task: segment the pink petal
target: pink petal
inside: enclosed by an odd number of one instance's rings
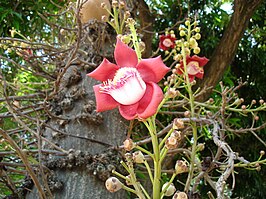
[[[142,78],[145,82],[154,82],[156,83],[160,81],[170,69],[164,64],[160,56],[159,56],[155,58],[143,59],[141,60],[137,66],[137,70],[138,70]]]
[[[197,78],[202,79],[204,75],[204,71],[201,71],[195,75]]]
[[[108,94],[102,93],[100,92],[100,88],[101,84],[100,84],[93,86],[93,88],[95,93],[96,101],[96,111],[98,112],[102,112],[108,110],[110,110],[116,108],[119,104]]]
[[[138,118],[143,119],[145,119],[155,114],[159,105],[161,102],[163,98],[163,93],[161,89],[156,83],[152,82],[149,82],[147,83],[146,92],[143,97],[139,102],[139,105],[137,109]]]
[[[200,57],[196,55],[195,55],[191,57],[187,57],[187,63],[189,63],[191,61],[195,61],[199,62],[199,66],[201,67],[205,65],[206,65],[209,60],[205,57]]]
[[[102,81],[107,81],[109,79],[113,79],[114,76],[116,72],[119,68],[118,66],[110,62],[106,59],[104,57],[104,60],[102,62],[95,70],[88,74],[87,75],[95,79],[104,82]]]
[[[137,116],[136,111],[137,113],[137,109],[139,105],[139,102],[136,103],[132,105],[120,105],[119,108],[120,113],[124,118],[128,120],[132,120],[136,118]]]
[[[115,48],[114,55],[116,62],[119,67],[133,67],[135,68],[138,62],[138,59],[136,53],[133,49],[129,47],[118,39],[117,40],[116,46]]]

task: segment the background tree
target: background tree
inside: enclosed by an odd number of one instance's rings
[[[21,181],[26,173],[23,165],[31,165],[43,163],[56,174],[53,175],[39,165],[42,173],[41,179],[52,189],[52,193],[63,198],[87,198],[107,196],[101,182],[87,174],[92,173],[102,179],[106,178],[114,167],[118,167],[119,159],[114,158],[113,152],[104,151],[108,145],[120,145],[126,134],[127,123],[115,112],[101,114],[95,113],[92,92],[92,86],[95,82],[86,78],[86,74],[96,68],[103,57],[112,57],[113,32],[108,26],[92,21],[83,26],[78,20],[74,20],[79,9],[75,9],[75,4],[69,4],[63,1],[41,1],[37,4],[31,1],[14,2],[1,2],[0,8],[3,12],[1,19],[1,40],[1,73],[3,85],[1,93],[1,119],[2,123],[1,132],[3,139],[1,143],[2,150],[2,175],[3,195],[8,195],[11,191],[14,196],[22,197],[22,193],[17,188],[22,185]],[[224,78],[228,84],[236,83],[238,77],[249,80],[249,88],[256,88],[256,97],[266,97],[263,88],[263,76],[258,75],[265,65],[262,54],[265,50],[263,43],[263,14],[265,10],[264,5],[254,14],[255,10],[262,1],[234,1],[234,11],[232,17],[220,7],[224,2],[220,1],[195,1],[187,3],[182,1],[163,1],[159,4],[155,1],[145,1],[128,3],[132,13],[140,19],[142,37],[146,44],[146,49],[156,48],[157,44],[151,35],[159,36],[155,32],[161,31],[170,26],[177,26],[176,21],[180,21],[189,16],[198,15],[202,28],[202,53],[211,58],[206,71],[206,78],[199,85],[215,86],[234,57],[238,45],[243,35],[240,47],[234,60],[231,65],[231,72]],[[12,140],[19,146],[18,150],[23,152],[17,156],[10,148]],[[263,185],[261,176],[266,173],[264,169],[261,175],[256,176],[255,184]],[[258,190],[254,188],[254,195],[263,196],[263,191],[258,185]],[[49,150],[40,150],[40,145],[45,143]],[[240,95],[246,98],[254,99],[244,94],[240,89]],[[44,154],[55,154],[56,158],[50,158]],[[240,149],[246,140],[242,140],[238,146]],[[97,192],[91,192],[91,186],[96,187]],[[21,33],[10,32],[13,27]],[[260,135],[264,141],[266,136],[262,131]],[[27,196],[36,199],[36,193]],[[258,144],[250,148],[265,147]],[[256,60],[256,67],[249,67]],[[23,157],[27,157],[25,162],[21,165]],[[27,171],[37,168],[31,166]],[[70,190],[79,190],[78,194]],[[149,5],[151,13],[147,12]],[[6,133],[10,137],[3,137]],[[152,51],[148,50],[146,56]],[[245,151],[244,148],[237,151]]]

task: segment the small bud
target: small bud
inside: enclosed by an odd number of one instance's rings
[[[181,30],[179,33],[181,37],[185,36],[186,34],[184,30]]]
[[[240,102],[243,103],[244,101],[244,99],[242,98],[240,98]]]
[[[264,156],[265,155],[265,151],[263,150],[261,150],[260,153],[261,156]]]
[[[190,117],[190,111],[185,111],[184,114],[185,117]]]
[[[167,92],[169,98],[173,98],[177,96],[177,92],[178,93],[175,88],[169,88],[169,90]]]
[[[131,176],[129,175],[127,176],[126,177],[126,183],[128,186],[133,185],[131,181]]]
[[[185,53],[186,55],[190,55],[191,53],[192,52],[188,49],[190,48],[185,48]]]
[[[188,197],[186,193],[184,192],[176,192],[173,197],[172,199],[188,199]]]
[[[118,1],[116,0],[112,0],[112,7],[115,7],[113,8],[118,7]]]
[[[126,151],[130,151],[135,147],[134,144],[133,140],[129,138],[128,138],[122,143],[124,144],[124,148]]]
[[[190,25],[190,21],[188,20],[186,20],[185,23],[186,26],[189,26]]]
[[[264,101],[262,98],[260,101],[259,99],[259,103],[262,105],[263,105]]]
[[[195,36],[196,41],[197,40],[201,39],[201,34],[200,33],[196,33]]]
[[[186,162],[182,160],[177,160],[175,166],[175,172],[178,174],[180,174],[188,171],[188,168]]]
[[[196,27],[195,30],[195,32],[199,33],[200,32],[200,28],[198,27]]]
[[[242,105],[241,108],[242,110],[246,110],[246,105]]]
[[[129,11],[126,11],[124,15],[125,19],[129,18],[131,14],[130,13]]]
[[[258,172],[261,171],[261,166],[260,165],[256,167],[256,169]]]
[[[176,141],[180,141],[182,137],[182,132],[180,131],[175,130],[171,133],[170,137],[174,137],[174,138],[178,140]]]
[[[112,193],[117,191],[121,189],[122,187],[122,183],[115,177],[111,177],[107,179],[105,183],[106,189],[111,192],[112,192]]]
[[[199,151],[203,151],[205,148],[205,144],[203,143],[199,143],[197,146],[197,150]]]
[[[196,45],[194,44],[198,42],[193,38],[190,38],[189,43],[192,47],[193,46]]]
[[[60,29],[60,33],[61,35],[65,35],[66,32],[65,29]]]
[[[176,189],[173,183],[171,183],[168,187],[164,194],[166,196],[172,196],[176,190]],[[162,186],[162,190],[166,189],[165,188],[169,183],[170,182],[167,182]]]
[[[125,35],[121,36],[121,41],[125,44],[129,44],[131,40],[131,36],[129,35]]]
[[[128,25],[135,25],[136,22],[135,21],[133,18],[128,18],[126,22]]]
[[[193,50],[194,55],[195,54],[199,54],[200,52],[200,48],[199,47],[195,47]]]
[[[166,140],[165,145],[165,147],[168,149],[173,149],[177,148],[178,144],[178,142],[176,138],[171,136]]]
[[[106,9],[107,9],[107,7],[106,3],[102,2],[101,4],[101,8]]]
[[[254,119],[256,121],[260,120],[259,119],[259,116],[255,116]]]
[[[108,17],[105,15],[103,15],[101,19],[103,23],[104,22],[107,22],[108,21]]]
[[[208,103],[212,104],[214,101],[214,99],[213,98],[209,98]]]
[[[251,102],[253,105],[256,104],[256,100],[254,98]]]
[[[125,8],[125,2],[121,1],[119,3],[119,8],[121,9]]]
[[[144,157],[143,153],[141,151],[137,151],[133,153],[133,161],[136,163],[140,163],[138,164],[144,163],[145,158]]]
[[[173,129],[183,129],[184,127],[184,123],[181,119],[177,118],[175,118],[173,122]]]

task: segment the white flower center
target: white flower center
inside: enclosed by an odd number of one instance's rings
[[[165,39],[164,39],[162,43],[163,43],[164,46],[169,47],[174,43],[168,38],[167,38]]]
[[[100,92],[105,93],[110,95],[119,103],[125,105],[130,105],[135,103],[139,101],[143,96],[146,90],[146,85],[145,83],[140,76],[136,68],[126,67],[122,68],[120,68],[116,73],[113,79],[114,80],[108,80],[107,82],[103,82],[102,86],[100,88]]]

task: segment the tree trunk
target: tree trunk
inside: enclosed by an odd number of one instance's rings
[[[205,75],[203,80],[198,80],[197,87],[201,87],[201,88],[205,87],[209,88],[210,87],[215,87],[222,77],[227,67],[229,66],[233,59],[237,50],[239,43],[250,20],[257,7],[262,3],[262,0],[234,0],[234,12],[221,40],[217,46],[209,62],[205,67]],[[208,90],[207,92],[200,96],[198,100],[204,101],[208,98],[212,91],[213,90]]]
[[[85,75],[94,69],[90,66],[78,62],[68,67],[59,83],[59,87],[58,91],[50,102],[52,116],[46,124],[43,133],[47,138],[60,147],[69,153],[65,156],[54,156],[43,157],[43,164],[51,170],[47,172],[47,181],[54,197],[60,199],[74,199],[111,198],[126,198],[126,192],[122,190],[117,193],[110,193],[105,188],[105,180],[110,176],[113,169],[120,170],[120,155],[108,147],[113,146],[117,146],[122,144],[126,136],[126,129],[127,123],[120,115],[117,110],[110,111],[103,113],[97,113],[95,110],[95,102],[93,89],[93,85],[99,83]],[[98,66],[102,59],[98,54],[104,54],[104,51],[113,51],[113,44],[101,44],[99,49],[97,42],[91,43],[84,42],[82,48],[89,53],[85,56],[80,54],[76,56],[92,63],[96,62],[95,66]],[[25,197],[28,199],[35,199],[39,197],[35,188]],[[44,148],[51,148],[48,143],[43,143]],[[93,30],[89,27],[90,31],[97,34],[98,30]],[[100,35],[94,35],[95,39]],[[88,35],[88,37],[92,37],[93,35]]]

